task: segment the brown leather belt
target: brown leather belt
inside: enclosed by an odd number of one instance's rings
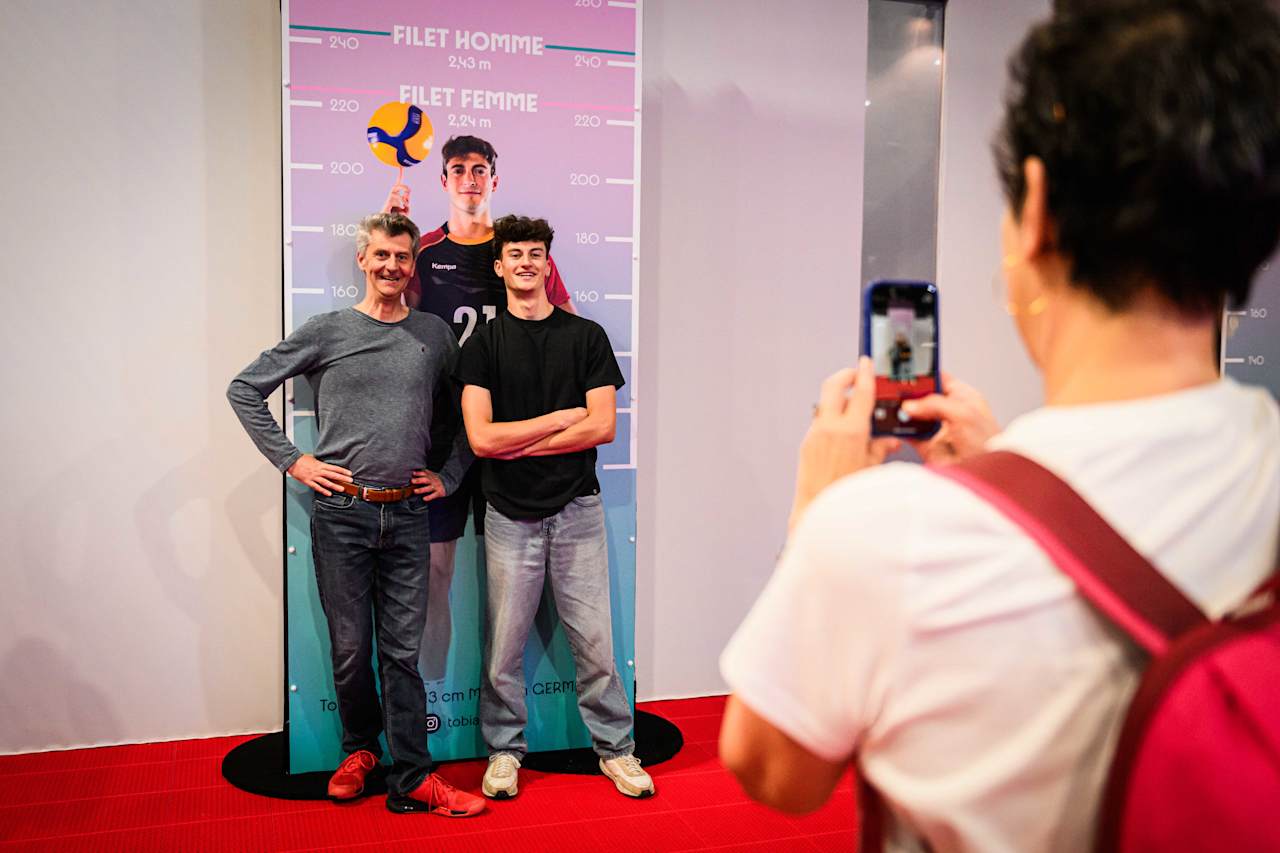
[[[374,488],[344,483],[337,484],[337,490],[343,493],[357,497],[368,502],[379,503],[391,503],[413,496],[413,485],[394,488]]]

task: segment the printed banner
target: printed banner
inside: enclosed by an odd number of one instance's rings
[[[1238,310],[1229,310],[1225,312],[1222,356],[1224,373],[1242,382],[1266,387],[1280,401],[1280,329],[1276,329],[1280,321],[1280,254],[1262,266],[1254,282],[1250,304]]]
[[[375,157],[367,141],[368,119],[387,101],[420,106],[434,129],[434,147],[427,159],[403,172],[411,191],[411,216],[425,234],[448,219],[448,199],[442,188],[440,148],[452,135],[473,135],[489,141],[497,152],[493,216],[515,213],[546,218],[556,231],[552,253],[577,311],[604,326],[628,384],[618,393],[617,440],[599,450],[599,476],[606,510],[616,664],[634,704],[635,499],[635,389],[639,148],[639,4],[601,0],[533,0],[488,4],[429,4],[404,0],[294,0],[283,3],[284,298],[286,335],[316,314],[354,305],[363,295],[365,281],[354,260],[356,222],[381,208],[398,172]],[[309,534],[310,492],[291,479],[286,484],[287,723],[290,773],[330,769],[341,759],[340,728],[331,676],[327,629],[316,593]],[[431,752],[437,760],[483,756],[478,716],[484,597],[483,547],[470,525],[458,548],[449,594],[432,596],[424,655]],[[525,657],[530,747],[533,751],[590,745],[577,711],[572,657],[549,600],[544,596]],[[300,378],[286,394],[286,428],[304,452],[314,446],[316,429],[311,391]]]

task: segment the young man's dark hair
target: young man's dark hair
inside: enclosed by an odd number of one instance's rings
[[[1011,210],[1018,211],[1025,191],[1022,164],[1028,156],[1041,158],[1049,175],[1048,206],[1060,252],[1070,260],[1072,283],[1091,292],[1112,310],[1122,309],[1148,284],[1187,314],[1219,309],[1225,299],[1237,305],[1247,298],[1252,275],[1275,247],[1280,228],[1280,61],[1280,20],[1264,0],[1112,0],[1104,2],[1058,2],[1056,16],[1034,28],[1011,60],[1005,122],[995,142],[996,163]]]
[[[442,163],[442,174],[450,160],[470,154],[478,154],[488,162],[491,172],[496,173],[497,152],[491,143],[481,138],[469,135],[450,137],[441,149]]]
[[[543,242],[549,253],[555,232],[545,219],[513,215],[508,215],[494,221],[494,247],[495,259],[500,257],[504,243]]]

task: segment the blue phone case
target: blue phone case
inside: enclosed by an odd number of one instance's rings
[[[940,319],[937,287],[931,281],[882,279],[870,282],[863,291],[860,349],[862,354],[871,357],[871,334],[872,296],[879,289],[895,288],[900,289],[924,289],[933,296],[934,324],[932,371],[938,394],[943,391],[940,369]],[[892,436],[906,438],[929,438],[938,432],[941,424],[935,421],[909,421],[902,426],[886,430],[877,424],[877,418],[873,416],[872,434],[878,436]]]

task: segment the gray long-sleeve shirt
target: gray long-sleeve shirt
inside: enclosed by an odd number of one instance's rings
[[[459,347],[450,326],[434,315],[413,311],[399,323],[382,322],[350,308],[315,316],[278,345],[266,351],[230,382],[226,395],[241,422],[260,451],[283,473],[302,455],[270,413],[265,399],[288,378],[304,375],[315,392],[318,439],[314,455],[322,461],[350,469],[357,484],[390,488],[408,484],[413,470],[425,468],[431,444],[433,418],[448,418],[450,413],[439,410],[452,405],[448,377]],[[473,458],[463,430],[457,429],[449,456],[439,473],[448,492],[454,491]]]

